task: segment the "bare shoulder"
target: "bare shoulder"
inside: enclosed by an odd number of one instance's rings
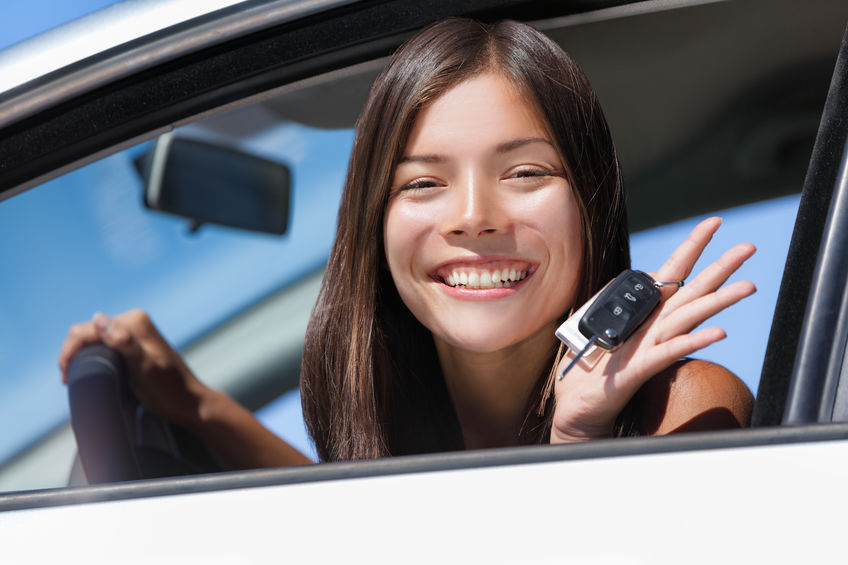
[[[753,404],[753,395],[746,385],[733,373],[720,365],[706,361],[688,359],[679,361],[647,382],[633,399],[637,425],[645,435],[658,435],[681,432],[740,428],[749,426]]]

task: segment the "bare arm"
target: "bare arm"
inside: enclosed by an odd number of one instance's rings
[[[753,405],[753,395],[744,383],[733,373],[721,366],[710,362],[697,360],[683,360],[677,362],[648,381],[634,397],[635,422],[640,432],[646,435],[660,435],[683,432],[741,428],[749,426]]]
[[[243,469],[297,465],[313,463],[309,458],[264,427],[247,409],[223,392],[208,388],[199,404],[199,408],[192,422],[183,422],[183,425],[205,440],[227,466],[232,469]]]
[[[59,364],[64,380],[71,358],[84,345],[101,342],[120,351],[126,362],[130,383],[139,401],[158,416],[187,428],[207,442],[225,466],[232,469],[293,465],[311,462],[307,457],[265,428],[250,412],[224,393],[210,388],[197,379],[181,357],[163,338],[145,312],[134,310],[112,318],[97,313],[92,321],[76,325],[71,328],[59,356]]]

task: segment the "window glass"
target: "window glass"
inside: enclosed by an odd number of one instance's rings
[[[288,233],[281,237],[207,225],[192,233],[187,220],[151,211],[142,206],[142,183],[133,161],[150,147],[145,144],[114,155],[4,201],[0,207],[0,297],[0,430],[0,464],[67,420],[67,398],[55,360],[70,324],[90,319],[97,310],[112,315],[137,307],[148,311],[165,337],[179,349],[263,298],[320,269],[325,262],[334,232],[337,206],[352,141],[351,130],[320,130],[270,119],[236,132],[237,136],[201,125],[185,128],[180,134],[214,139],[289,166],[292,171],[292,201]]]
[[[776,301],[799,201],[799,195],[792,195],[711,213],[723,218],[723,224],[694,269],[693,276],[719,258],[722,253],[738,242],[752,242],[758,250],[729,281],[750,280],[758,287],[755,294],[706,322],[704,327],[718,326],[726,330],[727,338],[699,352],[694,356],[723,365],[735,373],[756,393]],[[698,217],[635,233],[631,239],[632,264],[636,269],[653,270],[659,267],[696,224]]]

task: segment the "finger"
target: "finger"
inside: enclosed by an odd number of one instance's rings
[[[100,334],[101,341],[105,344],[121,353],[128,367],[138,367],[142,359],[143,351],[140,343],[134,334],[133,325],[125,315],[115,317],[106,327],[104,332]]]
[[[111,326],[112,322],[111,318],[100,312],[96,312],[92,319],[95,330],[100,337],[105,334]]]
[[[118,316],[122,325],[128,328],[135,337],[141,344],[150,346],[162,344],[167,344],[149,316],[146,311],[139,309],[133,309]]]
[[[58,359],[58,364],[62,374],[62,382],[67,383],[67,371],[71,360],[76,353],[84,346],[99,341],[99,337],[96,328],[92,322],[86,322],[71,326],[67,335],[66,339],[61,348]]]
[[[721,224],[721,218],[713,217],[701,222],[694,228],[685,241],[676,249],[665,263],[654,273],[654,278],[659,281],[682,281],[688,277],[701,254]]]
[[[713,316],[756,292],[756,286],[749,281],[739,281],[700,298],[674,311],[663,319],[655,337],[659,343],[670,340],[676,336],[689,333],[695,328]]]
[[[669,307],[677,308],[715,291],[720,287],[740,268],[742,264],[754,254],[756,250],[755,245],[748,243],[743,243],[735,246],[726,252],[717,260],[701,272],[687,285],[673,297],[668,300]]]
[[[656,374],[666,368],[672,363],[682,358],[690,355],[725,338],[726,334],[723,329],[716,327],[709,327],[694,332],[680,335],[653,347],[646,353],[645,366],[647,374]]]
[[[121,315],[121,322],[129,328],[145,357],[154,362],[173,356],[173,361],[186,370],[190,372],[184,364],[182,357],[176,352],[159,331],[146,311],[139,309],[133,309]]]

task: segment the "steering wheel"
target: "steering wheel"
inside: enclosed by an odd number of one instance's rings
[[[223,470],[204,441],[185,429],[164,420],[150,412],[137,400],[127,380],[124,362],[119,352],[102,344],[93,344],[81,349],[70,362],[67,374],[67,381],[72,427],[76,438],[80,460],[89,484],[204,473]]]

